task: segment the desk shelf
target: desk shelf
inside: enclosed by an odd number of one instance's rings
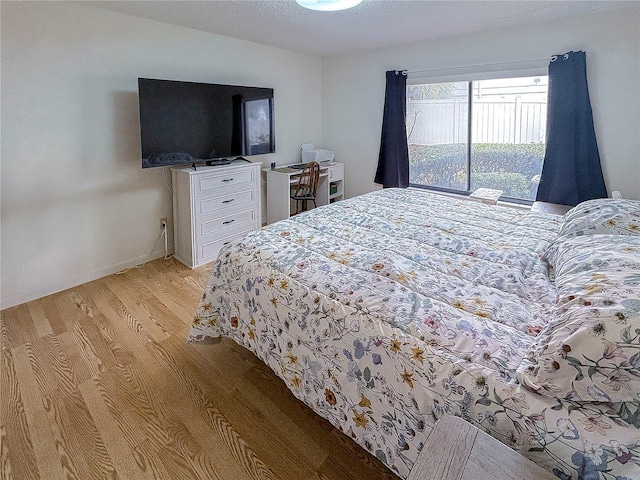
[[[329,204],[339,200],[343,199],[344,193],[344,164],[334,164],[336,165],[329,168]]]

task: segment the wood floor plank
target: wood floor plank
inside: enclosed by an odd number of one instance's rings
[[[170,479],[169,473],[164,466],[159,456],[158,452],[152,445],[149,439],[147,439],[133,448],[132,452],[135,456],[136,462],[140,469],[153,476],[154,479]]]
[[[170,441],[170,437],[166,429],[161,420],[161,413],[155,410],[146,393],[142,392],[129,371],[126,366],[122,366],[117,372],[106,372],[101,375],[105,384],[111,386],[113,396],[119,399],[122,405],[127,405],[129,410],[133,415],[141,429],[140,433],[157,445],[164,445]]]
[[[170,310],[179,317],[183,319],[192,319],[200,297],[200,293],[196,294],[192,291],[186,290],[178,284],[173,284],[170,289],[166,283],[161,280],[163,278],[172,279],[166,273],[167,267],[163,264],[162,268],[156,267],[150,263],[148,270],[143,272],[140,280],[153,294],[157,298]],[[170,261],[175,262],[175,260]]]
[[[85,285],[81,285],[81,286],[67,290],[67,297],[73,304],[78,311],[83,314],[84,317],[94,318],[100,313],[93,303],[86,296],[84,289]]]
[[[91,478],[90,469],[83,454],[85,446],[77,439],[73,426],[72,420],[67,414],[62,395],[54,391],[52,394],[43,397],[43,404],[48,416],[51,429],[54,439],[54,443],[58,452],[58,456],[64,460],[63,467],[66,479],[82,480]]]
[[[87,322],[87,316],[78,309],[75,302],[69,295],[70,291],[65,291],[47,298],[50,308],[54,308],[59,313],[65,328],[64,332],[58,335],[66,334],[65,342],[71,341],[74,346],[73,351],[77,353],[85,367],[89,372],[91,376],[96,376],[106,368],[104,362],[91,339],[83,329],[81,324],[89,325],[89,331],[94,332],[92,322]]]
[[[173,404],[177,403],[179,407],[176,411],[187,428],[193,433],[194,437],[201,446],[201,451],[195,458],[204,474],[208,477],[213,478],[241,480],[251,480],[248,475],[235,460],[231,452],[227,447],[225,443],[202,416],[200,411],[192,405],[192,402],[185,402],[181,400],[181,396],[176,393],[172,395],[168,392],[169,397],[164,400]]]
[[[40,302],[44,313],[51,328],[53,334],[61,334],[67,331],[67,327],[56,303],[56,299],[60,297],[60,295],[50,295],[35,301]]]
[[[23,344],[35,341],[38,337],[35,327],[31,318],[26,304],[22,304],[2,311],[2,320],[6,329],[7,340],[13,348]]]
[[[25,349],[31,367],[35,377],[37,386],[41,396],[46,396],[55,392],[57,388],[57,383],[55,378],[50,373],[49,365],[45,362],[41,361],[39,356],[35,355],[33,345],[29,343],[21,346]]]
[[[61,392],[64,394],[72,394],[77,389],[78,383],[75,374],[66,358],[65,352],[56,336],[48,335],[40,338],[32,344],[27,344],[27,351],[40,388],[43,396],[49,395],[55,392]]]
[[[54,332],[44,310],[43,306],[40,301],[37,300],[26,304],[30,316],[33,322],[36,333],[39,337],[47,335],[52,335]]]
[[[0,328],[1,347],[0,370],[0,428],[2,428],[2,473],[8,472],[8,478],[38,479],[37,466],[31,435],[28,426],[28,420],[21,394],[18,376],[16,372],[14,362],[7,331],[2,324]]]
[[[283,478],[303,478],[311,471],[315,470],[320,466],[308,454],[298,447],[289,435],[289,429],[286,435],[275,437],[269,433],[278,429],[278,426],[267,417],[238,390],[234,390],[225,400],[224,416],[235,426],[237,431],[261,460],[268,464],[275,474]],[[240,418],[245,420],[239,423]],[[319,458],[323,459],[324,455]]]
[[[75,438],[78,443],[82,445],[82,454],[84,457],[90,473],[90,478],[95,479],[110,479],[115,480],[119,478],[111,458],[105,447],[100,433],[97,428],[89,410],[79,390],[75,390],[72,394],[63,396],[63,401],[66,413],[71,422]]]
[[[199,477],[198,473],[192,468],[187,459],[180,455],[178,453],[176,448],[169,448],[168,444],[167,446],[162,448],[158,451],[158,455],[163,466],[168,473],[170,478],[178,480],[190,480]]]
[[[269,433],[277,430],[278,426],[255,405],[254,400],[248,397],[242,392],[235,388],[230,391],[222,389],[218,385],[209,383],[204,392],[209,400],[238,431],[238,433],[261,460],[269,464],[274,473],[283,478],[312,478],[308,472],[321,464],[323,455],[318,449],[312,450],[301,449],[295,438],[291,437],[289,428],[286,436],[279,436],[275,437]],[[186,355],[180,355],[179,362],[187,373],[192,372],[199,376],[198,366],[193,364]]]
[[[97,376],[106,369],[106,367],[102,357],[100,355],[100,351],[95,349],[96,347],[90,338],[85,332],[82,327],[79,320],[75,320],[70,328],[69,337],[75,346],[80,357],[93,378]],[[108,357],[108,361],[113,360]]]
[[[116,281],[116,277],[111,276],[103,279],[107,287],[123,304],[123,306],[129,310],[143,326],[154,341],[160,341],[168,337],[170,334],[145,306],[145,301],[137,295],[131,295],[132,291],[127,288],[126,282],[122,281]]]
[[[150,381],[152,377],[148,369],[144,369],[134,362],[126,367],[140,392],[147,400],[151,409],[157,416],[168,440],[164,443],[172,453],[184,459],[190,470],[198,472],[200,465],[196,460],[202,451],[202,447],[185,425],[177,412],[185,403],[182,395],[175,396],[181,401],[175,403],[166,401],[158,392],[158,378],[154,377],[154,382]]]
[[[4,425],[0,424],[0,480],[8,480],[13,478],[10,459],[9,460],[8,442],[6,429]]]
[[[137,406],[135,403],[135,397],[129,399],[126,393],[120,390],[120,387],[115,376],[107,371],[93,379],[94,383],[117,426],[121,432],[122,438],[127,444],[132,449],[148,440],[137,414]]]
[[[137,271],[131,271],[117,276],[117,281],[125,284],[130,291],[135,292],[136,297],[140,299],[143,306],[149,313],[152,318],[158,323],[159,327],[168,332],[173,333],[179,329],[184,327],[184,320],[182,319],[171,310],[154,295],[153,291],[155,287],[148,289],[148,283],[143,280]]]
[[[102,315],[107,317],[114,324],[122,324],[127,326],[129,331],[129,335],[134,335],[144,342],[152,340],[153,338],[134,313],[132,313],[112,291],[107,286],[103,280],[98,280],[82,287],[95,306],[99,309]]]
[[[0,407],[0,424],[4,424],[10,420],[12,416],[17,414],[16,407],[21,401],[20,392],[15,372],[12,351],[12,344],[9,338],[9,334],[7,330],[4,322],[0,322],[0,397],[2,409]]]
[[[185,371],[185,363],[177,363],[171,352],[159,344],[154,343],[148,346],[160,360],[165,362],[175,379],[183,385],[185,396],[196,403],[205,413],[204,418],[219,436],[224,440],[226,445],[231,451],[236,461],[240,462],[252,479],[274,479],[278,478],[261,460],[228,420]]]
[[[189,401],[184,390],[184,386],[172,380],[165,370],[161,368],[151,370],[145,369],[145,379],[138,377],[138,384],[146,384],[143,388],[154,388],[163,401],[172,408],[182,422],[189,430],[201,447],[201,452],[195,456],[195,461],[198,462],[205,478],[215,478],[241,480],[250,479],[234,459],[224,440],[212,429],[202,414],[202,409],[198,408],[197,402]],[[206,452],[215,452],[214,458]]]
[[[33,443],[34,454],[39,473],[42,477],[53,480],[65,478],[65,472],[62,465],[66,463],[66,459],[60,458],[56,449],[47,414],[44,408],[39,393],[39,386],[32,368],[27,345],[23,345],[13,350],[15,368],[22,396],[29,429]]]
[[[82,384],[92,377],[91,371],[79,352],[76,344],[71,337],[69,332],[66,331],[55,336],[59,342],[61,347],[65,353],[66,358],[78,384]]]
[[[126,443],[122,441],[122,431],[121,431],[106,405],[97,386],[94,381],[90,380],[83,383],[79,386],[79,390],[89,410],[104,443],[105,448],[112,459],[120,478],[129,479],[150,480],[154,480],[153,471],[142,469],[137,462],[133,450]]]
[[[24,480],[40,480],[41,478],[38,473],[36,460],[28,430],[26,419],[22,416],[20,417],[12,417],[3,425],[6,430],[3,440],[6,444],[8,461],[6,464],[10,473],[8,479],[17,478]]]
[[[150,294],[143,297],[143,304],[145,309],[148,313],[157,323],[160,328],[169,334],[173,334],[185,327],[184,326],[184,321],[164,304],[154,295]]]
[[[114,360],[116,365],[126,365],[136,360],[135,352],[142,349],[140,348],[147,340],[142,338],[138,338],[128,335],[127,327],[112,317],[108,318],[104,314],[99,314],[92,320],[111,355]]]
[[[376,480],[396,477],[376,459],[294,397],[279,378],[252,353],[229,340],[199,344],[185,343],[192,318],[213,265],[191,270],[173,260],[160,259],[139,268],[93,282],[0,312],[0,471],[3,479],[89,479],[96,478],[158,480],[188,479],[237,480]]]
[[[102,373],[105,369],[114,369],[118,362],[118,360],[114,354],[109,343],[103,336],[98,322],[95,317],[91,318],[86,316],[82,316],[74,323],[72,331],[76,339],[84,348],[85,354],[85,358],[91,366],[92,360],[96,360],[93,370],[94,375]]]

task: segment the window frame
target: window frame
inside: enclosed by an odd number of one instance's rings
[[[493,64],[468,66],[419,71],[413,72],[409,71],[407,75],[407,86],[413,85],[434,84],[452,82],[467,82],[468,88],[468,120],[473,118],[473,103],[472,96],[473,82],[484,80],[538,76],[548,77],[548,63],[542,64],[540,60],[532,62],[509,62]],[[468,196],[472,193],[471,188],[471,152],[473,143],[470,139],[472,135],[472,122],[467,120],[467,160],[466,191],[457,190],[449,188],[420,184],[409,183],[409,187],[463,196]],[[532,205],[535,200],[524,199],[505,196],[501,196],[499,201],[522,205]],[[522,67],[505,70],[499,67],[507,64],[522,63]]]

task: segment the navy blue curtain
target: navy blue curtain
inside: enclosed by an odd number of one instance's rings
[[[406,71],[386,71],[386,87],[381,140],[378,163],[374,183],[382,184],[384,188],[395,187],[407,187],[409,183],[409,162],[405,120],[406,114]]]
[[[586,74],[586,54],[582,50],[552,57],[549,67],[549,80],[547,126],[547,142],[543,166],[536,200],[567,205],[575,205],[588,199],[608,197],[602,171],[594,127]]]

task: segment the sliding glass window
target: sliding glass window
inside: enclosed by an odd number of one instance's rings
[[[411,185],[461,193],[469,193],[481,187],[502,190],[504,198],[525,203],[535,200],[545,147],[547,92],[547,76],[490,79],[486,80],[412,84],[407,86],[407,115],[406,119],[410,165],[410,181]]]

